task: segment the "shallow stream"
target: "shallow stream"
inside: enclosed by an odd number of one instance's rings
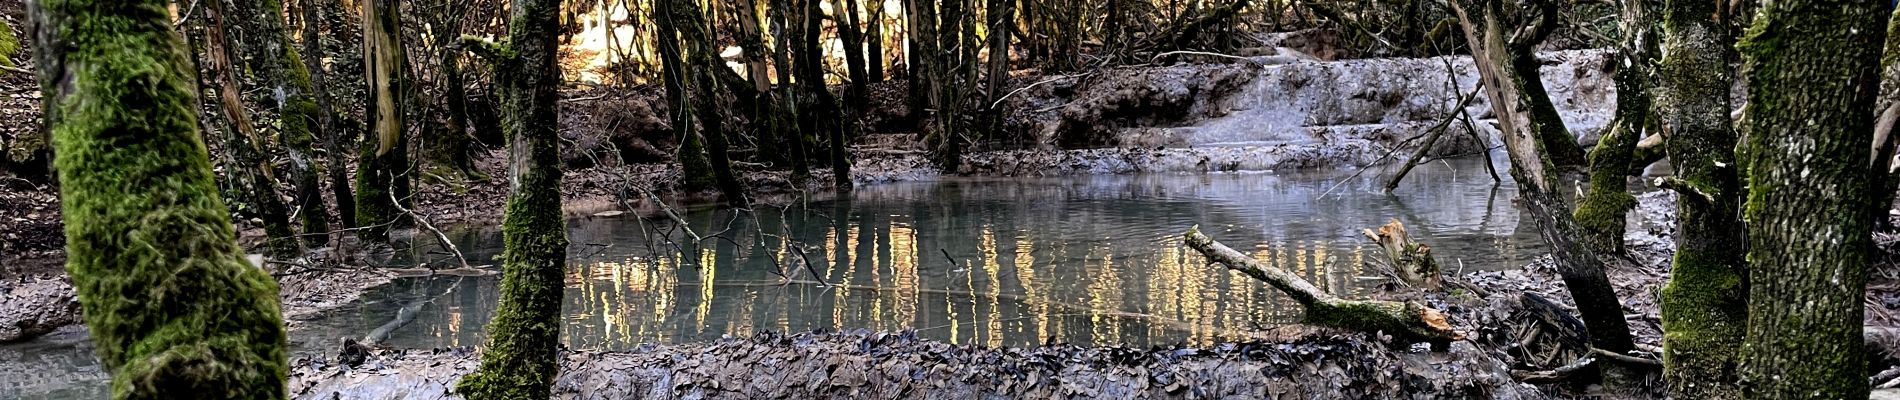
[[[1479,159],[1421,165],[1394,194],[1382,194],[1377,173],[1349,179],[1350,172],[1089,176],[1054,178],[961,179],[863,186],[849,198],[743,211],[694,210],[684,214],[693,232],[709,238],[694,246],[683,230],[628,215],[571,220],[564,335],[568,349],[625,349],[649,342],[687,342],[768,330],[857,329],[917,329],[920,336],[960,344],[1016,346],[1055,342],[1095,345],[1205,344],[1298,319],[1299,308],[1273,289],[1211,265],[1181,243],[1180,234],[1192,224],[1229,245],[1298,274],[1339,295],[1353,297],[1382,282],[1364,264],[1381,256],[1359,232],[1398,217],[1420,241],[1430,244],[1448,271],[1517,268],[1541,251],[1542,244],[1511,203],[1514,187],[1493,185]],[[478,346],[498,298],[498,276],[405,278],[368,291],[360,301],[299,322],[291,334],[294,357],[328,357],[340,338],[373,337],[389,347]],[[104,377],[81,332],[68,332],[26,343],[0,346],[0,398],[104,398]],[[493,264],[502,244],[497,229],[478,226],[451,235],[474,264]],[[419,243],[396,263],[449,263],[434,244]]]

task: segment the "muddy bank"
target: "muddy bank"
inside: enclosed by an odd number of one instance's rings
[[[554,385],[555,399],[775,399],[866,398],[989,399],[1022,398],[1272,398],[1295,399],[1344,398],[1542,398],[1535,388],[1511,382],[1502,365],[1467,344],[1457,344],[1447,353],[1396,351],[1366,335],[1316,334],[1279,343],[1234,343],[1205,348],[1161,348],[1146,350],[1112,347],[1085,348],[1066,345],[994,349],[917,339],[909,332],[859,332],[845,333],[761,334],[697,344],[650,345],[634,350],[603,352],[569,352],[562,357],[563,371]],[[298,399],[450,399],[452,383],[478,366],[479,358],[467,348],[377,351],[356,368],[328,360],[300,360],[291,372],[291,392]]]

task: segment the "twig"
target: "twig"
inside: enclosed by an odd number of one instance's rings
[[[1263,65],[1256,61],[1250,58],[1225,54],[1209,52],[1180,50],[1182,51],[1171,51],[1158,54],[1151,58],[1149,64],[1157,64],[1160,59],[1167,56],[1176,55],[1198,55],[1205,56],[1220,57],[1244,61],[1257,66]]]
[[[445,234],[435,227],[424,217],[402,206],[400,201],[392,192],[389,196],[393,206],[399,211],[410,216],[418,222],[420,226],[433,233],[443,247],[452,253],[460,264],[460,268],[472,268],[464,255],[450,239]]]
[[[1603,349],[1593,347],[1589,350],[1594,354],[1604,356],[1623,363],[1661,367],[1662,365],[1660,361],[1654,359],[1631,356]]]
[[[1092,72],[1075,75],[1062,75],[1037,82],[1013,90],[999,98],[989,106],[989,109],[994,110],[1003,102],[1013,96],[1021,92],[1035,87],[1044,84],[1064,79],[1085,77],[1094,73]]]
[[[828,287],[832,285],[825,282],[823,276],[818,273],[808,256],[801,246],[794,244],[792,248],[795,254],[801,258],[808,272],[812,274],[813,278],[817,281],[819,286],[824,287]]]

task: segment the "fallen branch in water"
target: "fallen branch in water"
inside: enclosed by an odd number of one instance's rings
[[[1282,291],[1305,308],[1304,322],[1313,325],[1373,332],[1383,332],[1421,341],[1445,342],[1463,339],[1462,333],[1452,330],[1442,312],[1414,302],[1343,300],[1323,291],[1296,275],[1281,269],[1261,263],[1201,233],[1196,225],[1185,232],[1186,244],[1215,262],[1269,284]]]

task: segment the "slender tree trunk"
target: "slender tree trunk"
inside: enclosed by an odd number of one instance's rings
[[[112,379],[113,398],[126,399],[178,397],[284,399],[288,344],[277,300],[277,285],[265,271],[245,261],[226,208],[219,198],[207,150],[199,136],[192,66],[164,1],[41,0],[29,3],[36,28],[40,84],[46,95],[45,121],[53,137],[68,251],[67,266],[81,302],[96,352]]]
[[[689,191],[702,191],[714,188],[716,181],[712,165],[699,132],[695,129],[686,68],[679,38],[679,24],[688,22],[679,20],[679,13],[673,9],[678,5],[670,0],[662,0],[653,4],[654,18],[658,25],[659,49],[663,64],[663,78],[665,82],[671,123],[680,141],[677,157],[682,167],[683,188]]]
[[[768,0],[769,13],[774,27],[775,49],[773,53],[775,70],[781,91],[778,96],[781,102],[776,108],[774,121],[790,147],[789,157],[793,168],[793,176],[796,181],[802,181],[810,176],[808,140],[802,126],[802,120],[796,117],[800,111],[797,86],[793,84],[794,76],[794,62],[789,60],[795,38],[802,37],[803,24],[794,22],[793,15],[801,10],[788,0]]]
[[[989,121],[986,127],[989,134],[993,137],[1001,137],[1006,111],[998,104],[1008,83],[1009,75],[1009,38],[1013,21],[1013,0],[987,0],[987,9],[989,14],[987,31],[989,56],[987,76],[986,99],[984,105],[990,107],[986,111]]]
[[[868,13],[868,23],[865,30],[865,35],[867,70],[866,80],[871,83],[882,82],[885,78],[884,62],[885,64],[883,25],[885,18],[885,0],[867,0],[866,6]]]
[[[1742,389],[1744,398],[1866,398],[1869,390],[1866,354],[1862,341],[1863,299],[1871,248],[1871,202],[1876,198],[1871,181],[1865,161],[1871,158],[1873,99],[1878,90],[1880,50],[1885,34],[1881,23],[1891,10],[1886,2],[1793,0],[1765,3],[1740,47],[1745,60],[1744,74],[1749,88],[1744,157],[1749,194],[1743,218],[1748,222],[1748,328],[1742,345]]]
[[[858,0],[842,0],[842,9],[834,8],[832,18],[837,28],[837,35],[846,51],[844,52],[847,68],[847,77],[851,80],[846,86],[845,95],[846,107],[854,113],[848,113],[847,118],[855,118],[855,111],[862,110],[867,105],[866,86],[868,75],[865,56],[862,51],[865,39],[861,29]]]
[[[547,399],[559,368],[560,329],[566,255],[568,244],[561,208],[561,169],[557,112],[561,79],[557,53],[561,0],[514,0],[506,47],[472,38],[470,47],[483,55],[490,63],[501,92],[504,127],[509,143],[511,189],[504,213],[503,230],[504,249],[501,303],[488,327],[489,337],[479,369],[459,382],[457,390],[473,399]]]
[[[715,69],[726,68],[719,59],[707,29],[704,15],[693,0],[673,0],[679,2],[673,6],[675,28],[682,27],[691,60],[693,66],[690,70],[694,76],[693,103],[701,135],[706,141],[710,165],[715,181],[728,203],[742,208],[747,202],[743,187],[732,170],[726,137],[722,122],[724,118],[720,114],[720,101],[718,81],[715,77]]]
[[[437,50],[436,61],[441,77],[445,122],[437,133],[428,138],[429,143],[425,147],[433,175],[455,181],[465,178],[486,180],[475,166],[472,158],[477,148],[475,139],[468,131],[469,122],[467,94],[458,51],[455,41],[459,40],[460,29],[466,10],[459,5],[462,0],[447,0],[436,5],[438,9],[430,26]]]
[[[394,203],[407,194],[410,176],[407,149],[407,139],[403,133],[403,116],[409,92],[404,61],[406,56],[400,40],[399,10],[401,2],[394,0],[362,0],[363,9],[365,77],[369,86],[366,116],[369,133],[361,142],[357,166],[356,215],[360,238],[369,242],[385,242],[390,227],[405,226],[409,223]]]
[[[1624,354],[1634,347],[1618,298],[1604,272],[1602,263],[1595,251],[1575,239],[1582,229],[1570,214],[1570,209],[1561,190],[1566,179],[1549,146],[1548,133],[1565,129],[1539,85],[1527,83],[1540,78],[1523,74],[1532,49],[1554,27],[1555,7],[1547,0],[1535,5],[1543,11],[1537,21],[1513,23],[1506,21],[1508,5],[1499,0],[1458,0],[1450,3],[1472,53],[1485,92],[1495,110],[1522,202],[1531,218],[1538,223],[1541,235],[1551,247],[1557,268],[1585,323],[1593,348]],[[1598,364],[1604,376],[1604,384],[1612,392],[1629,392],[1641,375],[1624,365],[1606,362]],[[1506,39],[1506,26],[1531,26],[1534,30]],[[1468,10],[1480,11],[1477,20]],[[1528,69],[1536,71],[1534,60]]]
[[[753,88],[750,98],[740,99],[751,103],[751,127],[752,139],[757,147],[757,157],[767,162],[780,163],[788,160],[781,150],[776,128],[780,118],[771,82],[771,72],[768,67],[769,50],[765,44],[760,23],[758,4],[753,0],[738,0],[733,3],[735,18],[739,26],[738,41],[746,58],[747,76]]]
[[[1743,334],[1748,323],[1746,312],[1746,282],[1744,226],[1740,213],[1741,189],[1736,168],[1735,149],[1737,138],[1730,116],[1731,62],[1736,59],[1728,29],[1708,17],[1719,12],[1715,3],[1689,0],[1666,0],[1663,12],[1663,54],[1658,69],[1657,107],[1661,129],[1668,133],[1666,150],[1677,175],[1671,185],[1683,193],[1678,198],[1678,246],[1672,263],[1670,280],[1661,292],[1665,377],[1669,395],[1674,398],[1736,398],[1739,394],[1736,384]]]
[[[327,19],[322,16],[324,4],[311,4],[315,0],[303,0],[301,7],[305,21],[303,35],[305,68],[309,72],[313,89],[311,93],[317,105],[315,132],[320,132],[327,155],[327,168],[332,194],[336,201],[341,221],[347,226],[354,226],[354,204],[344,157],[342,131],[337,128],[334,108],[327,89],[327,73],[323,64],[326,52],[322,40]],[[320,204],[315,211],[327,214]],[[306,234],[318,233],[306,230]],[[307,207],[304,212],[312,212]]]
[[[205,7],[207,52],[209,67],[217,83],[221,109],[230,123],[231,129],[225,133],[226,150],[230,152],[234,168],[231,178],[245,204],[247,215],[252,215],[259,219],[266,234],[268,256],[279,260],[291,260],[302,256],[303,250],[298,240],[295,226],[291,223],[289,208],[283,201],[276,184],[263,137],[257,133],[252,121],[242,103],[228,35],[226,14],[223,2],[213,2]]]
[[[798,33],[794,54],[796,58],[794,69],[803,93],[800,97],[802,106],[799,110],[800,130],[806,135],[823,135],[829,142],[827,154],[832,167],[835,187],[841,191],[850,189],[849,170],[850,166],[845,149],[845,133],[846,123],[839,120],[850,117],[839,111],[836,100],[826,86],[824,57],[820,43],[823,15],[819,0],[800,0],[799,23],[802,27]]]
[[[237,2],[236,15],[245,31],[250,33],[257,43],[247,47],[257,52],[249,56],[250,69],[261,76],[268,90],[264,91],[260,102],[277,111],[280,138],[290,159],[291,179],[295,180],[299,212],[308,244],[319,247],[327,244],[329,227],[320,187],[321,176],[315,164],[313,148],[315,137],[326,134],[318,129],[319,107],[312,95],[314,91],[310,75],[292,41],[285,23],[284,5],[281,0],[243,0]]]
[[[1631,170],[1642,166],[1634,165],[1633,153],[1651,114],[1650,67],[1657,53],[1654,29],[1656,0],[1622,0],[1620,24],[1623,35],[1614,79],[1618,95],[1613,124],[1590,153],[1590,187],[1586,196],[1580,200],[1574,215],[1583,229],[1582,241],[1600,254],[1613,255],[1624,253],[1623,241],[1627,212],[1637,204],[1634,196],[1630,195],[1627,182]]]

